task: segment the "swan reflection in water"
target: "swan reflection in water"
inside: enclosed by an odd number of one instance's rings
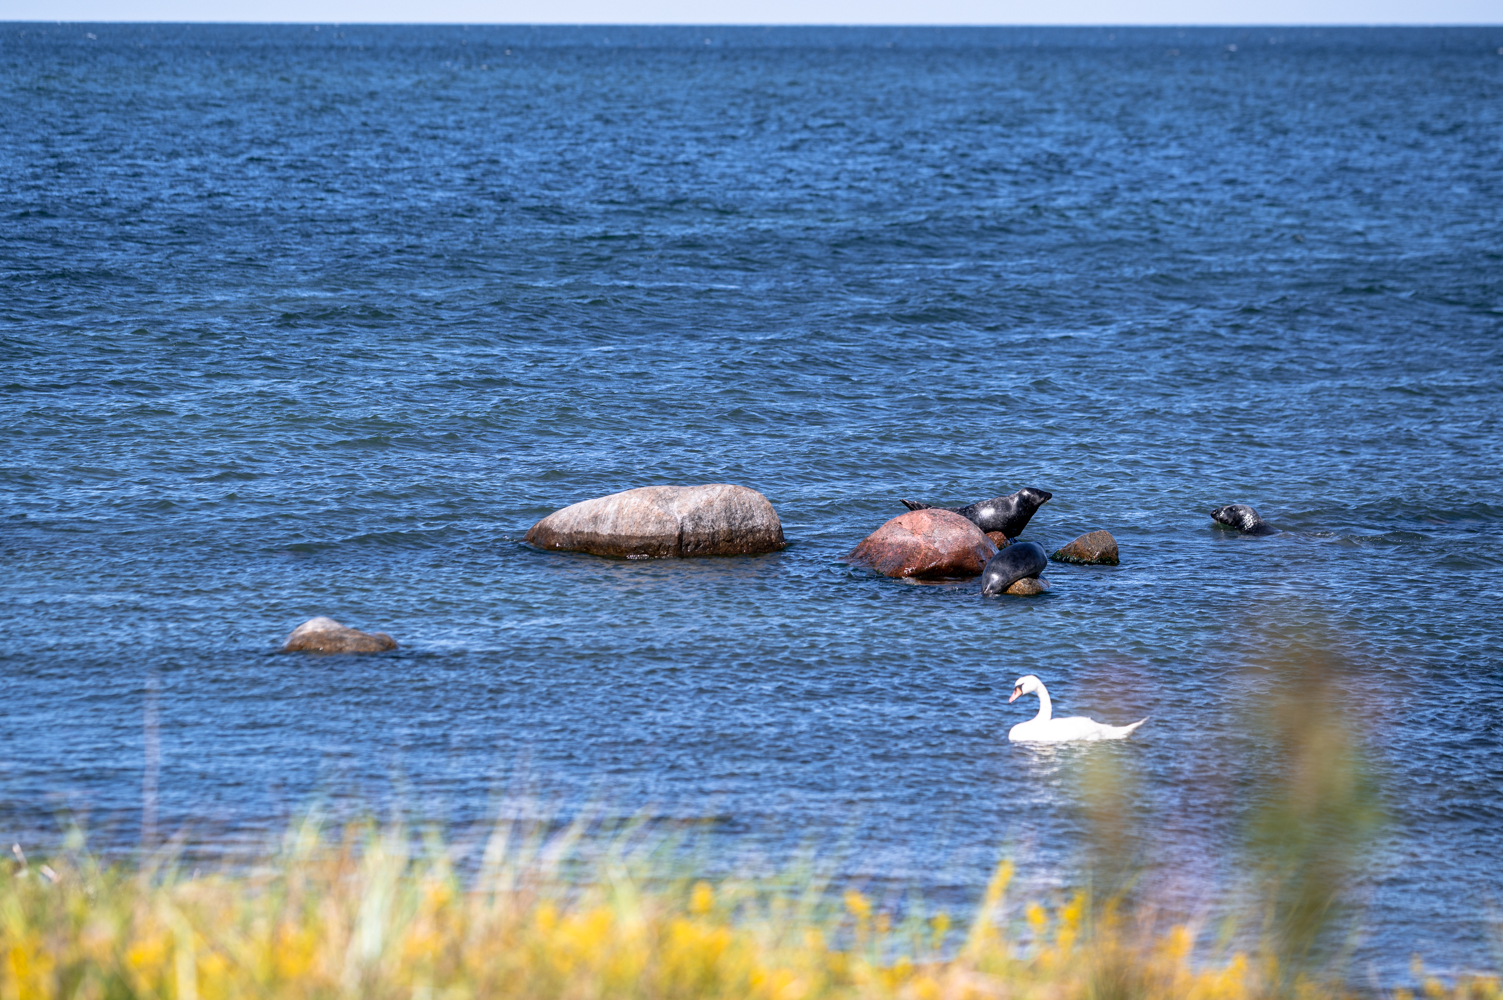
[[[1009,766],[1017,771],[1030,787],[1041,788],[1054,788],[1062,786],[1071,773],[1067,765],[1080,756],[1080,748],[1044,743],[1020,743],[1014,749]]]
[[[1007,767],[1017,771],[1033,785],[1051,785],[1064,780],[1077,773],[1079,765],[1100,760],[1101,754],[1114,755],[1114,745],[1099,746],[1092,742],[1080,741],[1069,743],[1044,743],[1022,741],[1010,748]]]

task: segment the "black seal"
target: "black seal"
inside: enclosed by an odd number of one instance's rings
[[[1253,507],[1243,504],[1233,504],[1221,507],[1211,512],[1210,516],[1218,523],[1237,530],[1243,534],[1258,536],[1277,534],[1279,530],[1270,525],[1259,516]]]
[[[1042,546],[1034,542],[1016,542],[1000,550],[986,562],[982,572],[982,594],[990,596],[1001,594],[1016,581],[1031,577],[1036,577],[1047,567],[1048,559]]]
[[[953,511],[972,521],[984,532],[999,531],[1009,539],[1018,537],[1039,507],[1053,497],[1049,491],[1028,487],[1009,495],[958,507],[947,507],[937,508]],[[934,505],[904,499],[900,501],[911,510],[932,509]]]

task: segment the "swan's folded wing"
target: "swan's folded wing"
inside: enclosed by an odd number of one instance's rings
[[[1126,738],[1148,719],[1144,719],[1126,726],[1110,726],[1085,717],[1070,717],[1043,721],[1033,720],[1015,725],[1009,732],[1009,740],[1017,742],[1049,742],[1095,741]]]
[[[1111,728],[1086,717],[1069,717],[1051,720],[1047,725],[1049,729],[1049,739],[1059,741],[1094,740],[1105,738],[1105,732]]]
[[[1124,726],[1117,726],[1101,725],[1102,734],[1099,739],[1124,739],[1130,737],[1133,732],[1149,720],[1146,718]]]

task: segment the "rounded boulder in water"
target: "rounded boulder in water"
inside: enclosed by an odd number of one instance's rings
[[[1034,542],[1021,541],[1010,544],[988,560],[982,572],[982,594],[990,596],[1005,593],[1013,584],[1025,579],[1037,577],[1048,564],[1048,559],[1042,546]]]
[[[1081,535],[1053,553],[1050,558],[1058,562],[1082,564],[1119,565],[1119,549],[1115,538],[1106,530],[1098,530]]]
[[[867,566],[885,576],[899,578],[938,578],[975,577],[998,549],[975,524],[959,514],[943,509],[929,508],[915,511],[890,519],[860,543],[847,557],[849,562]]]
[[[615,558],[660,558],[762,554],[782,549],[786,545],[779,517],[765,496],[749,488],[725,483],[693,486],[662,486],[638,488],[573,504],[543,518],[527,532],[526,541],[542,549],[576,551]]]
[[[290,634],[284,645],[284,651],[299,651],[329,653],[371,653],[398,649],[398,643],[386,633],[368,633],[347,627],[328,617],[318,616],[302,624]]]

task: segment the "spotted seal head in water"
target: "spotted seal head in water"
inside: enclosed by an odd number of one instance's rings
[[[999,531],[1011,539],[1020,535],[1037,509],[1053,497],[1050,492],[1034,488],[1024,488],[1010,495],[979,502],[956,508],[939,508],[953,511],[972,521],[984,532]],[[911,510],[929,509],[936,506],[904,499],[900,501]]]
[[[990,596],[1002,594],[1014,583],[1022,579],[1038,576],[1048,565],[1048,558],[1042,546],[1034,542],[1017,542],[1000,550],[986,562],[982,572],[982,594]]]
[[[1211,512],[1210,516],[1220,524],[1233,528],[1244,534],[1259,536],[1276,534],[1280,531],[1263,520],[1251,506],[1243,504],[1233,504],[1221,507]]]

